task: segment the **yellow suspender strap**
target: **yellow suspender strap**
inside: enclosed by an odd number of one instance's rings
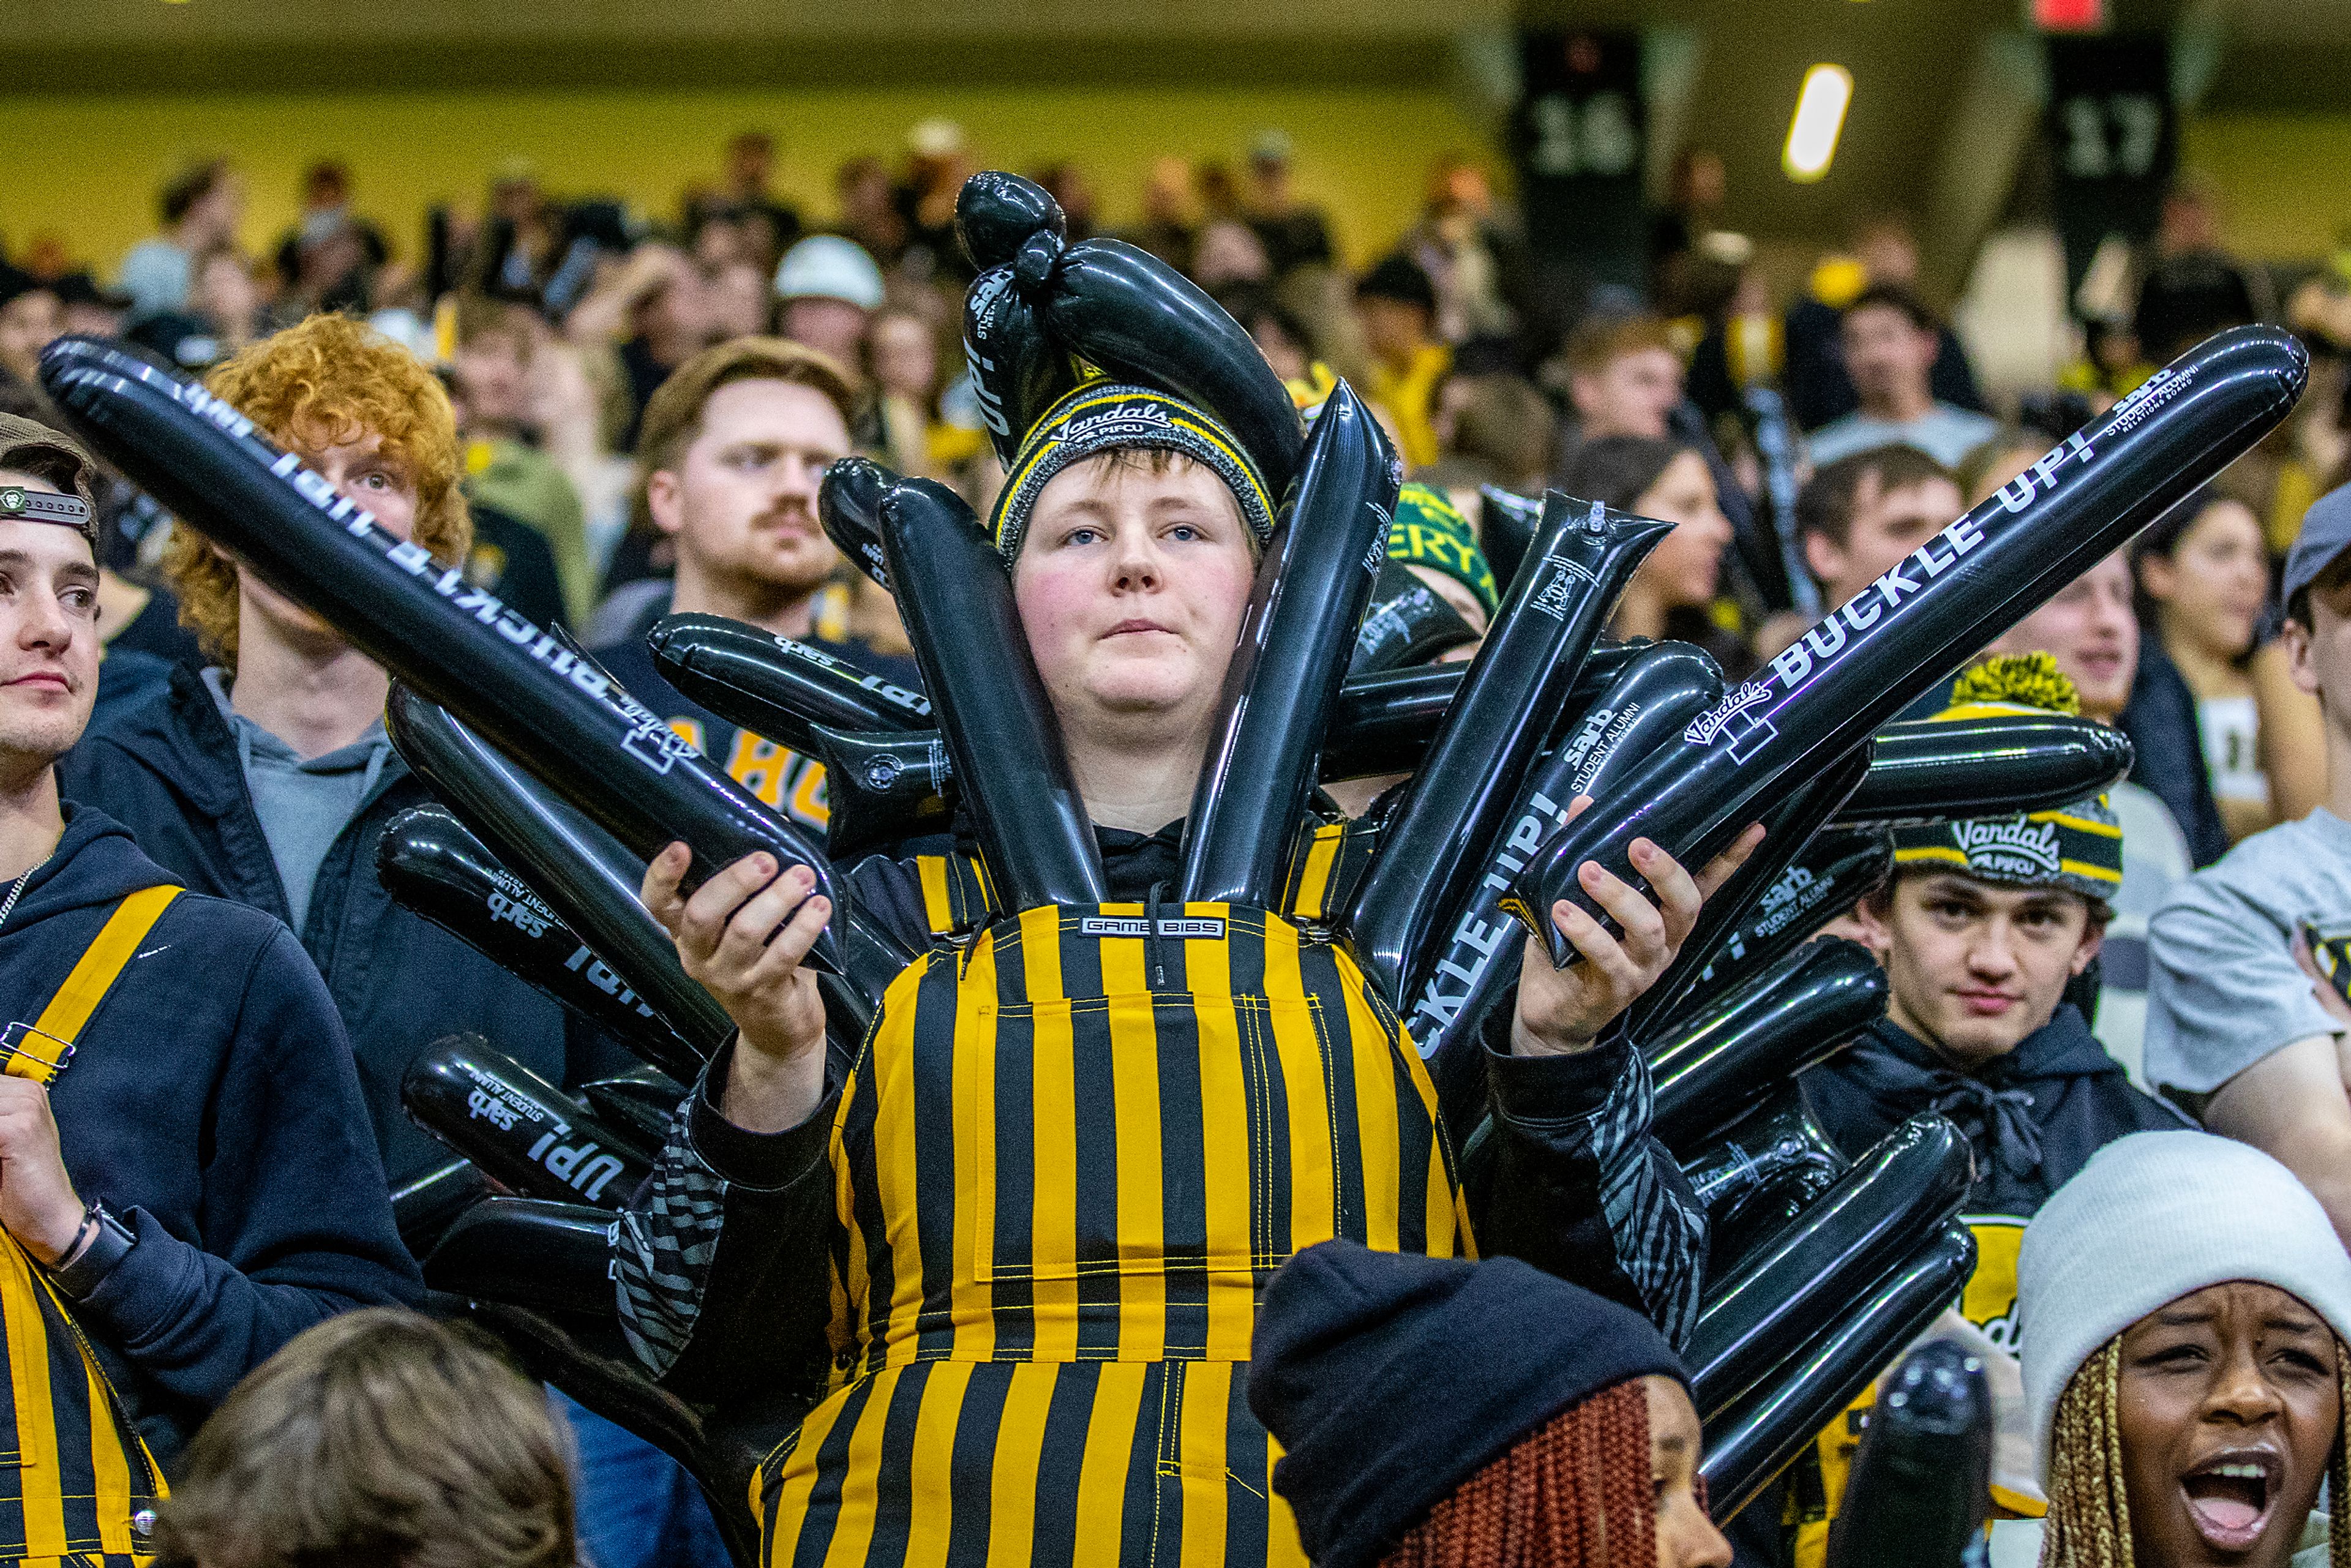
[[[122,900],[34,1025],[34,1034],[47,1038],[46,1049],[55,1049],[54,1061],[29,1049],[30,1041],[16,1041],[1,1071],[48,1085],[62,1071],[77,1037],[164,911],[184,889],[172,884],[137,891]]]

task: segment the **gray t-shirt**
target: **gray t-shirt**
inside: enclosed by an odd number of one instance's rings
[[[203,676],[236,737],[241,768],[287,895],[292,929],[302,932],[318,873],[337,837],[375,794],[392,748],[380,720],[354,744],[304,760],[287,743],[232,708],[222,670],[205,669]]]
[[[2123,831],[2123,881],[2114,898],[2100,959],[2100,986],[2093,1032],[2141,1090],[2152,1091],[2143,1062],[2149,970],[2148,933],[2150,919],[2192,867],[2183,836],[2162,800],[2142,787],[2126,781],[2110,787],[2106,800]]]
[[[1999,424],[1989,417],[1938,402],[1929,413],[1914,421],[1896,422],[1878,419],[1857,412],[1827,423],[1807,436],[1807,445],[1815,465],[1823,465],[1859,452],[1888,444],[1908,444],[1929,455],[1948,467],[1957,467],[1970,453],[1999,434]]]
[[[2301,821],[2283,824],[2245,840],[2215,864],[2177,884],[2150,924],[2151,985],[2146,1031],[2146,1066],[2148,1078],[2162,1088],[2208,1094],[2255,1062],[2299,1040],[2342,1031],[2292,956],[2294,932],[2305,917],[2329,923],[2351,915],[2351,825],[2322,808]]]

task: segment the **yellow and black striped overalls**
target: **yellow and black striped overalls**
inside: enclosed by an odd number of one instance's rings
[[[1257,1292],[1272,1270],[1300,1249],[1342,1235],[1380,1249],[1449,1256],[1472,1250],[1469,1228],[1424,1064],[1349,955],[1315,932],[1342,850],[1340,829],[1325,824],[1302,844],[1282,914],[1227,904],[1046,907],[998,917],[971,862],[933,859],[920,865],[934,931],[970,933],[962,946],[932,949],[893,983],[843,1091],[830,1136],[835,1206],[829,1394],[764,1467],[756,1488],[769,1564],[1109,1563],[1195,1565],[1304,1563],[1292,1519],[1269,1483],[1275,1447],[1243,1399]]]
[[[160,1470],[62,1298],[13,1236],[0,1230],[0,1330],[5,1330],[5,1409],[0,1411],[0,1440],[12,1443],[0,1456],[0,1563],[14,1568],[99,1568],[145,1561],[144,1531],[165,1489]],[[168,885],[136,892],[123,900],[29,1029],[11,1029],[4,1071],[48,1085],[65,1067],[77,1037],[142,939],[182,889]]]

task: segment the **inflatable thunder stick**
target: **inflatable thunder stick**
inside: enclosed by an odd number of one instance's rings
[[[1488,1011],[1519,977],[1525,934],[1498,905],[1508,877],[1563,819],[1573,800],[1674,738],[1688,719],[1719,700],[1722,679],[1711,657],[1687,643],[1667,642],[1642,646],[1602,695],[1583,708],[1573,734],[1531,769],[1503,833],[1496,834],[1480,877],[1459,909],[1439,911],[1447,944],[1406,995],[1408,1029],[1422,1056],[1430,1061],[1447,1113],[1471,1118],[1454,1125],[1473,1126],[1486,1090],[1481,1054],[1473,1050]]]
[[[456,1218],[422,1264],[426,1285],[449,1294],[580,1316],[610,1326],[615,1319],[614,1290],[610,1275],[611,1208],[595,1205],[496,1196],[473,1206]]]
[[[1067,349],[1047,329],[1038,307],[1015,287],[1014,265],[1025,245],[1038,239],[1048,259],[1066,236],[1066,218],[1055,199],[1042,187],[1018,175],[992,171],[972,175],[958,193],[955,225],[961,246],[978,275],[966,296],[963,331],[967,362],[980,409],[1000,464],[1011,468],[1022,439],[1042,413],[1077,384],[1078,375]]]
[[[492,1189],[486,1178],[469,1160],[455,1159],[391,1191],[390,1198],[395,1221],[402,1244],[416,1257],[427,1253],[459,1215],[490,1196]]]
[[[817,892],[839,899],[818,846],[776,815],[558,641],[415,544],[392,535],[318,475],[263,437],[249,420],[193,382],[130,352],[85,338],[54,342],[41,358],[42,382],[70,426],[127,476],[427,697],[443,704],[642,856],[682,839],[695,850],[692,884],[755,850],[813,869]],[[814,968],[838,969],[837,945],[829,930],[810,957]]]
[[[1574,952],[1546,915],[1555,899],[1566,898],[1605,918],[1577,881],[1576,869],[1587,859],[1634,880],[1625,850],[1635,836],[1650,836],[1689,867],[1700,866],[1759,815],[1756,803],[1782,778],[1803,778],[1851,749],[1900,708],[2251,447],[2290,412],[2306,380],[2307,351],[2282,330],[2245,327],[2220,334],[2168,367],[1818,624],[1686,731],[1686,744],[1664,751],[1552,841],[1514,883],[1509,907],[1548,943],[1555,963],[1571,962]]]
[[[691,1042],[672,1028],[531,889],[505,867],[444,806],[429,805],[405,810],[389,822],[377,848],[378,874],[394,901],[444,929],[508,971],[627,1045],[637,1056],[690,1082],[717,1041]]]
[[[1974,719],[1921,720],[1888,725],[1876,735],[1869,772],[1833,820],[1839,824],[1888,826],[1909,821],[1999,817],[2060,807],[2098,793],[2124,778],[2133,762],[2132,744],[2120,730],[2086,718],[2002,713]]]
[[[1357,632],[1347,674],[1356,675],[1423,664],[1444,652],[1476,642],[1479,635],[1457,608],[1403,563],[1390,559],[1382,563],[1369,605]]]
[[[1851,1166],[1819,1124],[1796,1083],[1781,1083],[1771,1096],[1681,1167],[1707,1211],[1708,1232],[1707,1270],[1709,1277],[1728,1277],[1771,1242]]]
[[[1638,563],[1673,527],[1554,494],[1547,498],[1543,526],[1510,588],[1491,628],[1353,899],[1343,921],[1360,964],[1391,998],[1401,998],[1405,979],[1429,963],[1447,933],[1437,925],[1445,912],[1459,909],[1481,869],[1480,858],[1502,829],[1537,754],[1551,734],[1606,615]]]
[[[651,1173],[654,1153],[608,1125],[559,1090],[472,1035],[455,1035],[438,1042],[409,1064],[402,1082],[402,1103],[412,1120],[466,1158],[492,1180],[522,1196],[619,1208]]]
[[[1322,743],[1358,628],[1384,557],[1383,541],[1393,518],[1403,466],[1367,408],[1343,381],[1329,395],[1304,451],[1299,479],[1260,561],[1222,694],[1223,718],[1198,779],[1186,828],[1179,900],[1270,904],[1280,888],[1317,772]]]
[[[1982,1364],[1964,1347],[1948,1341],[1931,1341],[1914,1351],[1895,1369],[1875,1401],[1827,1542],[1827,1568],[1875,1568],[1886,1563],[1916,1564],[1917,1568],[1961,1568],[1988,1515],[1994,1419],[1992,1402]]]
[[[1008,912],[1043,906],[1102,903],[1104,881],[1091,821],[1071,778],[1057,720],[1036,670],[1015,606],[1008,570],[967,503],[946,486],[918,478],[893,486],[881,507],[884,547],[920,672],[943,727],[965,809],[974,821],[986,868]]]
[[[1840,1314],[1882,1269],[1925,1243],[1955,1215],[1972,1180],[1972,1160],[1965,1136],[1943,1116],[1922,1113],[1892,1131],[1745,1267],[1709,1285],[1684,1360],[1692,1370],[1691,1395],[1703,1421],[1713,1418],[1773,1372],[1803,1333]]]
[[[1797,1455],[1954,1301],[1976,1266],[1974,1236],[1964,1225],[1953,1221],[1863,1289],[1815,1321],[1787,1358],[1766,1378],[1704,1425],[1705,1458],[1701,1470],[1717,1520],[1730,1519]]]
[[[901,476],[863,456],[852,455],[829,464],[819,486],[818,511],[820,522],[829,539],[870,580],[886,591],[889,587],[886,557],[881,542],[879,509],[883,497]]]
[[[1806,945],[1735,990],[1706,992],[1704,1012],[1655,1048],[1645,1048],[1656,1085],[1654,1135],[1677,1154],[1699,1148],[1771,1094],[1775,1086],[1836,1053],[1886,1010],[1887,977],[1868,950],[1856,943],[1832,937]]]
[[[763,737],[807,754],[816,751],[818,727],[897,732],[930,728],[935,719],[927,699],[804,643],[737,621],[695,612],[664,616],[650,630],[646,640],[660,673],[690,700]]]
[[[503,866],[517,874],[683,1039],[705,1057],[732,1034],[733,1023],[709,993],[684,975],[669,935],[637,899],[645,863],[580,812],[539,786],[446,711],[395,682],[386,704],[386,728],[403,759]],[[684,1064],[684,1072],[657,1060],[653,1064],[682,1077],[698,1072],[698,1065]]]
[[[1831,828],[1815,832],[1759,892],[1754,882],[1717,892],[1729,922],[1708,927],[1705,920],[1683,950],[1687,954],[1703,939],[1698,956],[1687,966],[1677,959],[1655,990],[1665,989],[1655,1005],[1635,1007],[1625,1028],[1638,1045],[1684,1033],[1694,1015],[1711,1007],[1714,998],[1750,981],[1788,952],[1811,939],[1823,925],[1881,886],[1891,873],[1894,855],[1890,838],[1881,830]]]
[[[1542,502],[1538,498],[1521,497],[1489,485],[1479,486],[1480,505],[1479,537],[1480,548],[1498,580],[1506,582],[1515,577],[1541,518]]]

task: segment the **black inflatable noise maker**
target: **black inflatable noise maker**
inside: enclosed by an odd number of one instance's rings
[[[1405,979],[1434,961],[1445,912],[1460,909],[1541,747],[1550,737],[1607,614],[1637,564],[1674,525],[1623,514],[1553,492],[1547,498],[1542,527],[1504,598],[1498,615],[1344,917],[1359,961],[1390,998],[1402,998]]]
[[[395,682],[386,703],[386,724],[400,755],[502,865],[521,877],[677,1034],[705,1058],[733,1033],[733,1022],[708,992],[684,974],[671,937],[637,899],[645,863],[588,818],[532,780],[443,708]]]
[[[1708,900],[1672,964],[1625,1015],[1626,1030],[1636,1042],[1672,1030],[1675,1019],[1703,1004],[1699,980],[1711,968],[1719,980],[1730,974],[1751,975],[1759,966],[1750,962],[1717,963],[1731,946],[1747,952],[1742,935],[1754,925],[1772,925],[1781,938],[1756,951],[1782,952],[1810,933],[1796,930],[1796,919],[1777,920],[1781,904],[1764,905],[1784,884],[1797,880],[1792,871],[1803,861],[1814,837],[1866,774],[1870,746],[1865,740],[1854,750],[1760,809],[1765,838],[1741,866]],[[1814,927],[1835,913],[1827,903],[1833,889],[1822,888],[1812,902],[1824,912]],[[1659,748],[1662,755],[1687,747]]]
[[[668,1073],[692,1079],[712,1045],[697,1045],[678,1034],[526,883],[503,866],[445,808],[430,804],[402,811],[389,822],[376,850],[379,876],[394,901],[444,929],[514,975],[582,1017]]]
[[[1048,229],[1030,234],[1011,259],[1011,289],[1040,313],[1052,340],[1114,380],[1158,389],[1215,413],[1251,459],[1271,496],[1282,496],[1298,473],[1304,442],[1301,421],[1290,395],[1246,330],[1209,296],[1165,262],[1124,241],[1097,237],[1066,246]],[[976,286],[967,309],[967,331],[981,290]]]
[[[1881,887],[1892,873],[1893,845],[1883,830],[1830,827],[1813,835],[1760,894],[1743,904],[1735,922],[1710,946],[1706,962],[1683,983],[1668,1007],[1635,1009],[1631,1026],[1637,1044],[1685,1032],[1698,1014],[1711,1008],[1716,998],[1744,986],[1817,933],[1823,925]]]
[[[1100,904],[1104,891],[1099,852],[1084,806],[1071,776],[1059,725],[1036,671],[1013,601],[1008,572],[967,503],[944,486],[919,478],[893,486],[882,505],[885,550],[924,682],[940,717],[964,806],[974,821],[986,866],[1007,912],[1047,905]]]
[[[655,1154],[475,1036],[455,1035],[437,1042],[411,1062],[402,1080],[402,1102],[411,1119],[469,1160],[487,1177],[518,1195],[618,1209],[651,1173]]]
[[[695,612],[663,616],[646,638],[658,669],[687,698],[766,738],[811,756],[818,751],[820,726],[849,730],[897,732],[926,729],[936,721],[928,699],[809,644],[729,619]]]
[[[493,1188],[471,1161],[459,1158],[439,1166],[404,1185],[392,1189],[390,1196],[395,1223],[403,1244],[413,1256],[422,1256],[432,1249],[459,1215],[489,1197]]]
[[[1747,1504],[1887,1366],[1903,1346],[1915,1341],[1955,1301],[1975,1267],[1975,1239],[1964,1225],[1953,1222],[1813,1327],[1794,1352],[1761,1384],[1705,1424],[1705,1458],[1701,1469],[1716,1520],[1726,1521]]]
[[[1479,486],[1480,502],[1479,543],[1498,580],[1507,582],[1515,577],[1541,517],[1542,501],[1516,495],[1489,485]]]
[[[1352,644],[1377,577],[1401,480],[1402,465],[1367,408],[1342,381],[1329,395],[1304,452],[1299,480],[1261,559],[1223,691],[1223,718],[1196,788],[1186,829],[1180,897],[1185,901],[1270,904],[1286,873]]]
[[[830,871],[813,841],[766,808],[591,665],[418,545],[393,537],[319,476],[263,437],[250,421],[191,382],[138,357],[89,339],[65,339],[43,354],[42,382],[68,423],[126,476],[426,696],[444,704],[634,851],[648,857],[676,839],[694,848],[691,884],[755,850],[813,868],[819,893],[834,895]],[[813,967],[838,970],[838,944],[828,931],[811,955]]]
[[[889,588],[886,558],[881,543],[879,508],[883,495],[900,476],[870,459],[854,455],[829,464],[819,487],[818,512],[820,525],[829,538],[859,570],[885,591]]]
[[[1403,563],[1392,559],[1383,562],[1369,605],[1356,635],[1348,674],[1353,675],[1421,664],[1451,649],[1476,642],[1479,635],[1454,606]]]
[[[580,1084],[578,1093],[591,1109],[636,1139],[644,1148],[660,1149],[669,1137],[671,1118],[686,1098],[687,1089],[674,1078],[651,1067],[640,1067],[625,1073]]]
[[[1573,800],[1635,763],[1719,698],[1722,678],[1712,658],[1689,644],[1669,642],[1642,646],[1606,691],[1585,706],[1572,734],[1528,772],[1503,833],[1488,849],[1483,873],[1458,910],[1441,910],[1447,946],[1426,972],[1409,977],[1407,1029],[1432,1071],[1447,1123],[1466,1135],[1484,1104],[1485,1071],[1478,1043],[1487,1016],[1519,976],[1525,934],[1498,905],[1509,876],[1562,820]]]
[[[422,1265],[425,1281],[433,1290],[473,1300],[506,1302],[610,1323],[616,1312],[610,1272],[611,1208],[594,1205],[517,1197],[491,1197],[466,1210],[451,1225]]]
[[[1770,1096],[1681,1166],[1707,1211],[1708,1241],[1708,1278],[1722,1278],[1743,1267],[1760,1247],[1770,1244],[1851,1166],[1817,1121],[1798,1084],[1784,1081]]]
[[[1421,764],[1470,669],[1465,663],[1429,667],[1350,676],[1343,685],[1320,764],[1324,782],[1414,770]],[[1618,677],[1646,643],[1636,642],[1599,645],[1590,652],[1549,738],[1555,742]]]
[[[1632,879],[1626,850],[1635,836],[1648,835],[1687,865],[1703,864],[1759,814],[1755,805],[1783,779],[1805,777],[1854,747],[1944,675],[2251,447],[2289,413],[2306,381],[2307,353],[2291,336],[2271,328],[2240,328],[2220,334],[2179,360],[1888,571],[1688,727],[1686,745],[1667,749],[1554,839],[1514,885],[1512,910],[1549,943],[1554,961],[1564,966],[1574,952],[1542,915],[1562,896],[1604,918],[1575,877],[1586,859]]]
[[[1891,825],[1922,821],[1999,817],[2057,808],[2099,793],[2124,778],[2134,761],[2133,745],[2121,730],[2091,720],[2057,715],[2002,714],[1971,719],[1918,720],[1889,725],[1876,735],[1868,774],[1834,818],[1841,824]]]
[[[1080,383],[1079,369],[1061,340],[1047,327],[1041,304],[1019,287],[1019,265],[1009,261],[982,270],[966,295],[962,324],[965,356],[975,395],[998,462],[1008,470],[1013,466],[1024,437],[1046,412]],[[1038,255],[1034,267],[1047,267],[1061,244],[1058,232],[1040,233],[1029,243]]]
[[[1955,1215],[1972,1180],[1972,1160],[1966,1139],[1948,1119],[1924,1113],[1903,1124],[1875,1146],[1776,1239],[1730,1276],[1710,1282],[1684,1360],[1692,1371],[1691,1397],[1703,1420],[1713,1419],[1783,1361],[1810,1329],[1837,1317],[1886,1266],[1923,1245]]]
[[[1982,1363],[1959,1344],[1934,1340],[1911,1352],[1885,1381],[1873,1406],[1827,1544],[1827,1568],[1872,1568],[1896,1563],[1925,1568],[1959,1568],[1979,1542],[1989,1509],[1994,1411]]]
[[[1708,993],[1704,1016],[1647,1054],[1656,1083],[1655,1136],[1676,1153],[1700,1147],[1788,1080],[1841,1051],[1884,1012],[1888,992],[1886,974],[1867,949],[1856,943],[1830,937],[1785,955],[1772,967],[1729,993]]]

